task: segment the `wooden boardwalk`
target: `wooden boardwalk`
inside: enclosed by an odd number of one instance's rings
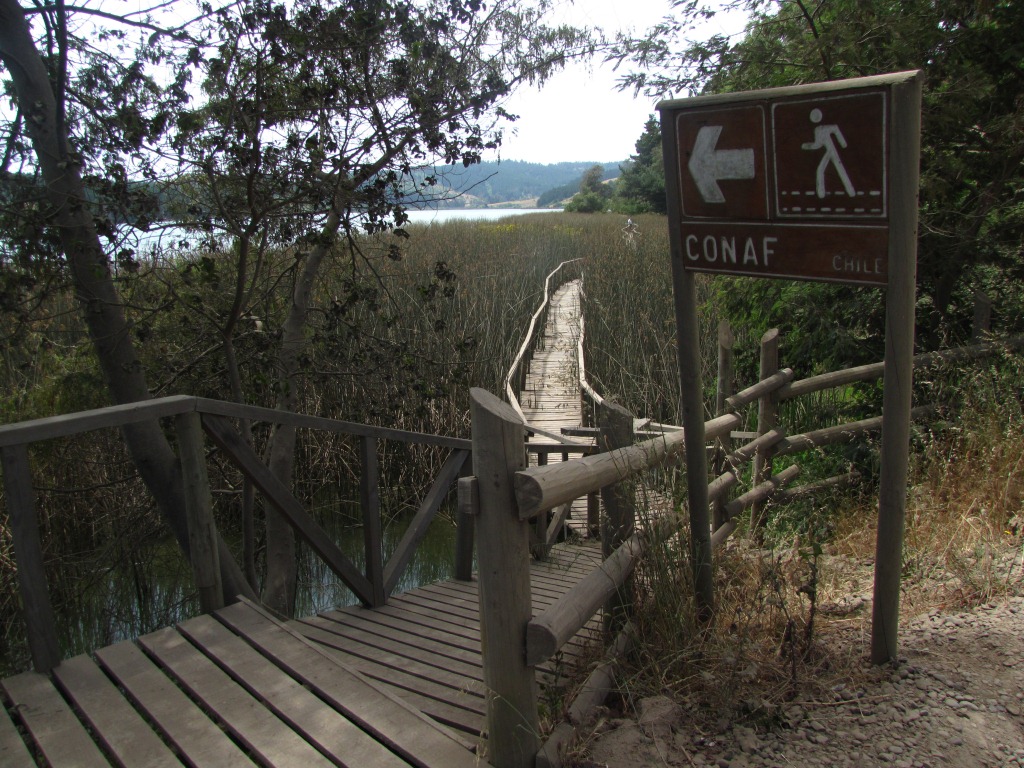
[[[63,661],[49,675],[27,672],[0,681],[0,766],[248,766],[415,766],[445,768],[480,766],[486,726],[486,696],[482,663],[478,583],[440,582],[394,596],[381,608],[345,607],[295,621],[281,622],[256,605],[245,601],[140,637]],[[529,424],[553,435],[581,424],[581,403],[576,368],[581,282],[572,280],[554,293],[540,348],[533,357],[521,403]],[[600,563],[599,546],[557,544],[544,562],[531,562],[531,598],[535,616],[553,604]],[[601,634],[598,615],[562,651],[536,671],[541,698],[559,699],[558,686],[590,660],[591,640]],[[586,499],[573,506],[571,526],[586,535]],[[551,444],[552,437],[536,433],[532,441]],[[550,461],[562,461],[562,454],[550,454]]]
[[[582,427],[582,404],[578,373],[578,344],[580,328],[582,281],[574,280],[563,284],[552,295],[547,322],[543,331],[541,343],[531,359],[525,381],[525,387],[520,395],[520,407],[529,425],[560,436],[562,428]],[[572,531],[584,538],[590,536],[587,524],[587,498],[581,498],[574,502],[567,522]],[[541,433],[533,433],[528,442],[550,445],[553,439]],[[563,461],[564,454],[550,454],[548,462]],[[591,445],[594,441],[583,438],[572,438],[573,442]]]
[[[304,766],[474,766],[485,717],[476,582],[445,582],[398,595],[381,609],[345,608],[298,621],[280,622],[246,602],[128,641],[62,662],[49,677],[31,671],[3,680],[4,707],[0,708],[0,765],[7,766]],[[572,586],[600,557],[591,547],[557,547],[548,562],[532,564],[534,611],[543,610]],[[586,640],[579,637],[559,664],[537,670],[541,686],[553,685],[570,667]]]
[[[559,435],[562,427],[579,427],[582,419],[582,407],[577,372],[577,344],[579,337],[582,281],[574,280],[561,285],[552,296],[547,320],[539,347],[533,354],[520,400],[520,405],[528,424]],[[552,442],[542,435],[535,435],[530,439],[535,442]]]

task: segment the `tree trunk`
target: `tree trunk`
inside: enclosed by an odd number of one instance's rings
[[[303,355],[309,347],[306,329],[313,285],[330,246],[321,244],[312,249],[301,269],[294,288],[292,304],[282,327],[282,336],[278,362],[278,376],[281,387],[277,406],[279,410],[295,412],[298,402],[298,375]],[[266,514],[267,554],[267,573],[263,596],[264,603],[282,615],[289,616],[293,615],[297,572],[295,537],[293,529],[276,510],[267,509]],[[289,426],[279,426],[273,434],[269,452],[269,467],[274,476],[288,487],[292,486],[296,440],[296,429]],[[323,228],[324,234],[335,234],[341,219],[332,212]]]
[[[111,397],[116,404],[150,399],[147,382],[131,336],[130,327],[90,214],[76,158],[69,154],[67,136],[58,129],[57,104],[47,71],[32,39],[22,8],[13,0],[0,0],[0,58],[10,73],[45,185],[53,225],[59,229],[62,245],[70,267],[76,294]],[[189,550],[182,477],[178,461],[156,420],[126,426],[122,429],[131,457],[183,550]],[[220,558],[226,601],[234,601],[238,594],[253,595],[223,541],[220,542]]]

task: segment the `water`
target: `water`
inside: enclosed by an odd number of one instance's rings
[[[154,537],[134,545],[131,557],[105,557],[98,563],[67,563],[49,585],[55,601],[57,628],[62,655],[66,658],[147,633],[196,616],[200,612],[189,566],[172,537]],[[431,524],[396,587],[396,594],[426,584],[449,579],[453,577],[455,528],[449,515],[442,510]],[[356,597],[308,546],[300,542],[300,552],[295,616],[302,616],[357,603]],[[335,494],[332,512],[322,517],[323,528],[361,573],[366,571],[362,526],[354,522],[359,513]],[[0,677],[29,669],[30,662],[23,624],[19,617],[0,634]],[[382,534],[384,562],[392,555],[414,515],[410,513],[385,523]],[[65,595],[64,602],[57,602],[57,595]]]
[[[444,223],[450,221],[492,221],[508,217],[530,214],[558,212],[558,209],[493,208],[483,209],[454,209],[424,210],[407,210],[410,223],[427,225]],[[130,238],[136,238],[136,243],[133,247],[141,254],[147,254],[157,247],[173,253],[177,252],[186,253],[196,250],[203,242],[209,240],[210,235],[198,233],[178,227],[169,227],[146,232],[129,232]],[[216,237],[214,241],[226,247],[228,238],[224,237]]]
[[[411,223],[427,225],[452,221],[492,221],[507,217],[539,213],[548,213],[559,212],[558,209],[538,209],[491,208],[487,209],[450,209],[406,211]]]

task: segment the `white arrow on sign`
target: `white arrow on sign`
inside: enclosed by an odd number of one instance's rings
[[[738,149],[716,150],[716,146],[723,127],[718,125],[702,126],[698,133],[688,165],[689,170],[703,200],[708,203],[725,203],[725,198],[717,182],[721,180],[742,180],[755,178],[755,157],[753,149]]]

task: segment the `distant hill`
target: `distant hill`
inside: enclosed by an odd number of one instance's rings
[[[486,162],[466,168],[461,166],[435,167],[437,183],[422,203],[422,207],[435,208],[461,208],[505,205],[509,207],[532,207],[538,198],[544,196],[547,204],[555,204],[575,193],[583,174],[595,165],[603,165],[606,179],[618,177],[620,163],[570,162],[543,164],[520,161],[503,161],[499,162]],[[544,195],[556,189],[559,194]],[[420,178],[425,178],[428,173],[422,172]]]

